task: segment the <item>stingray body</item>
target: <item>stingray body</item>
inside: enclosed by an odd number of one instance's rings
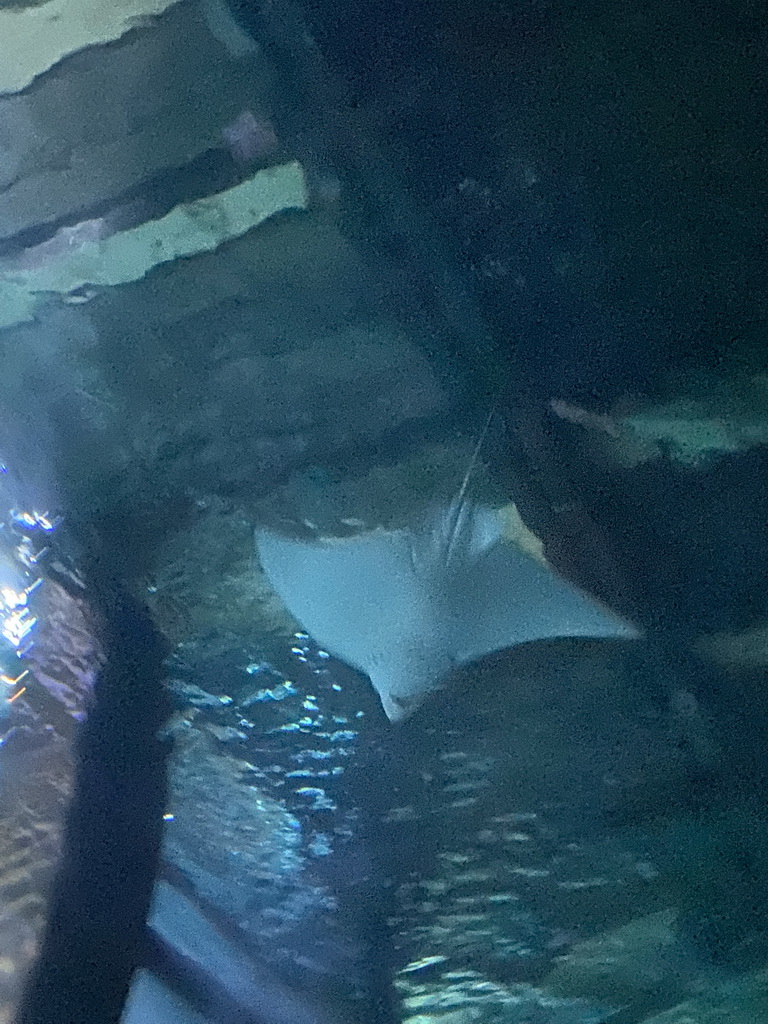
[[[262,566],[274,590],[299,622],[330,653],[366,674],[379,694],[385,712],[392,722],[409,717],[431,691],[441,688],[450,671],[490,653],[531,641],[557,637],[628,637],[636,634],[632,627],[558,575],[546,563],[505,538],[500,511],[471,502],[461,495],[436,511],[416,528],[371,531],[348,539],[298,540],[267,529],[257,529],[256,544]]]

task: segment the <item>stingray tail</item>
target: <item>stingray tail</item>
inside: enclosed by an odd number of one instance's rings
[[[467,495],[471,479],[475,471],[493,419],[496,413],[496,403],[490,410],[480,435],[477,441],[458,492],[449,507],[445,520],[446,533],[445,562],[446,567],[450,566],[456,556],[459,545],[459,541],[467,518],[469,501]]]

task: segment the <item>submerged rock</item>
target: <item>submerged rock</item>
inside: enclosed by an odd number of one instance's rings
[[[643,1011],[649,987],[664,1005],[671,1005],[706,966],[706,958],[684,927],[669,929],[666,948],[657,948],[657,967],[638,958],[617,962],[606,939],[595,956],[601,963],[577,985],[555,984],[556,972],[587,943],[660,913],[676,916],[686,910],[681,896],[699,875],[701,850],[715,831],[727,832],[731,818],[713,819],[696,811],[714,798],[723,764],[694,700],[669,693],[640,642],[567,641],[536,644],[489,658],[463,669],[448,690],[393,733],[384,791],[396,794],[382,809],[389,839],[380,856],[396,890],[393,925],[401,970],[397,983],[408,1009],[430,1014],[456,1007],[482,1008],[482,1019],[567,1021],[604,1020],[628,1003]]]

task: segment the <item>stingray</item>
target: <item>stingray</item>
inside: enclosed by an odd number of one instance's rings
[[[505,538],[501,511],[469,500],[464,484],[455,500],[437,508],[416,527],[376,530],[345,539],[295,539],[263,527],[256,530],[256,544],[262,567],[271,586],[303,628],[330,653],[368,676],[389,719],[395,722],[409,717],[431,692],[441,688],[452,670],[494,652],[532,641],[561,637],[615,638],[636,636],[636,629],[559,575],[546,563]]]

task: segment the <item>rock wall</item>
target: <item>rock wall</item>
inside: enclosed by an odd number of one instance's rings
[[[0,446],[8,462],[36,464],[36,478],[56,476],[57,445],[82,496],[103,491],[106,479],[116,495],[228,491],[243,500],[303,462],[326,459],[436,414],[444,400],[443,390],[412,329],[403,330],[388,313],[381,285],[341,231],[337,189],[326,179],[317,186],[272,117],[276,74],[258,44],[239,29],[220,0],[116,6],[50,0],[49,5],[0,10],[8,29],[0,44],[0,166],[0,347],[7,369],[2,388],[7,402],[23,408],[24,430],[0,429]],[[56,35],[54,14],[66,21],[68,31]]]

